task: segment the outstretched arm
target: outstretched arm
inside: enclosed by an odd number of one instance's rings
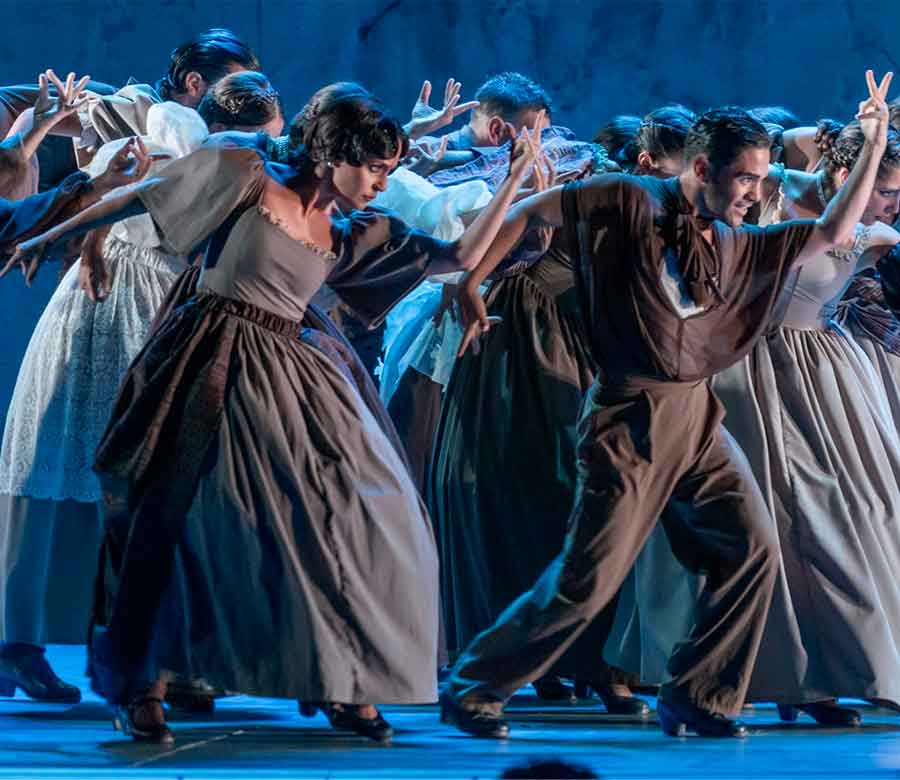
[[[459,292],[460,314],[465,332],[457,355],[462,356],[468,347],[479,334],[487,332],[496,320],[489,319],[484,302],[478,290],[479,286],[497,267],[500,263],[521,241],[529,227],[547,226],[562,227],[562,184],[522,200],[510,210],[485,255],[476,268],[468,275]]]
[[[21,268],[28,284],[32,281],[41,264],[68,241],[98,227],[112,224],[128,217],[143,213],[146,209],[138,198],[138,193],[153,184],[155,180],[141,181],[149,168],[152,159],[139,139],[133,139],[124,145],[111,159],[106,171],[95,179],[95,197],[102,198],[69,219],[30,240],[19,245],[15,253],[0,272],[0,278],[17,266]]]
[[[524,130],[512,152],[509,174],[488,204],[458,239],[450,244],[448,255],[432,261],[429,267],[430,274],[435,275],[463,270],[470,270],[478,265],[494,241],[506,215],[522,184],[531,165],[542,165],[539,128],[532,131]]]
[[[865,139],[861,152],[848,178],[819,219],[797,259],[798,264],[813,258],[833,247],[851,241],[873,190],[882,156],[887,144],[887,132],[890,122],[886,98],[893,74],[889,72],[883,78],[881,84],[877,85],[871,69],[866,74],[870,97],[860,104],[857,116]]]

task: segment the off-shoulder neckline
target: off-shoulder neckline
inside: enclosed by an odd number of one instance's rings
[[[335,260],[337,256],[334,252],[323,248],[313,242],[306,239],[300,239],[293,236],[289,233],[283,221],[269,209],[260,203],[256,203],[256,212],[280,231],[280,232],[291,240],[327,260]]]

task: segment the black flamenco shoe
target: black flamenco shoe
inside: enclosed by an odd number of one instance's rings
[[[879,708],[895,712],[900,712],[900,703],[891,699],[877,698],[870,698],[865,700],[873,706]]]
[[[81,693],[79,688],[61,680],[55,673],[45,657],[45,649],[35,645],[16,644],[4,646],[0,653],[0,696],[12,697],[17,687],[33,700],[51,703],[77,703],[81,701]]]
[[[113,722],[114,729],[132,737],[134,741],[169,746],[175,743],[174,735],[163,718],[162,722],[155,723],[149,728],[139,726],[135,723],[134,716],[135,710],[144,704],[157,703],[162,711],[162,699],[150,696],[144,696],[134,700],[127,705],[114,707]]]
[[[577,701],[573,688],[565,683],[562,679],[556,676],[546,676],[534,681],[532,685],[536,693],[537,697],[543,701],[573,704]]]
[[[578,699],[590,699],[593,691],[600,698],[608,714],[621,715],[643,718],[649,717],[651,711],[647,702],[637,696],[622,696],[614,693],[609,686],[596,684],[586,681],[580,680],[575,683],[575,692]]]
[[[663,732],[669,736],[682,737],[686,736],[688,731],[693,731],[699,736],[721,738],[743,738],[747,736],[747,728],[742,722],[733,720],[690,703],[679,701],[670,701],[662,698],[657,700],[657,712]]]
[[[861,715],[857,710],[840,706],[832,700],[829,702],[817,702],[798,705],[777,705],[779,716],[784,722],[795,722],[798,718],[800,711],[804,712],[815,720],[820,725],[831,727],[842,727],[849,728],[861,726]]]
[[[440,719],[442,723],[453,726],[464,733],[478,737],[501,739],[506,739],[509,735],[509,726],[502,716],[483,711],[475,711],[464,709],[448,693],[442,693],[440,697],[441,712]]]
[[[382,716],[379,711],[374,718],[362,718],[355,708],[347,708],[329,703],[320,705],[321,710],[325,715],[334,729],[353,732],[377,742],[386,744],[391,741],[394,733],[392,727]]]
[[[217,691],[202,679],[194,679],[190,680],[176,679],[168,683],[164,701],[177,711],[196,714],[212,714],[215,710],[215,698]]]

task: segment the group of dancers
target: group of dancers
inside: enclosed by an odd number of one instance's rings
[[[787,109],[724,107],[697,114],[680,104],[610,121],[588,143],[556,123],[550,95],[527,76],[509,72],[489,78],[467,103],[451,78],[436,109],[426,82],[405,125],[359,83],[341,82],[321,88],[288,124],[280,96],[250,48],[227,30],[213,29],[177,47],[160,82],[121,87],[45,72],[36,84],[0,89],[0,248],[29,281],[49,259],[61,261],[60,281],[31,337],[8,409],[0,460],[0,695],[20,689],[36,701],[77,702],[82,692],[55,675],[44,654],[47,643],[87,644],[91,686],[114,707],[116,725],[140,741],[173,743],[162,704],[209,711],[224,692],[297,699],[302,715],[322,711],[334,727],[384,742],[394,733],[376,705],[440,703],[442,721],[475,736],[505,738],[505,701],[530,682],[542,698],[564,702],[596,696],[607,711],[646,719],[651,706],[633,690],[655,690],[658,720],[666,734],[741,737],[747,728],[735,717],[746,702],[774,702],[785,721],[804,713],[822,725],[858,726],[861,714],[838,700],[851,697],[900,711],[900,538],[894,524],[900,510],[900,258],[895,257],[900,196],[900,117],[887,100],[891,77],[866,73],[866,95],[849,121],[802,126]]]

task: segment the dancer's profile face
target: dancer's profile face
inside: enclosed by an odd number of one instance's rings
[[[344,162],[334,162],[331,184],[335,196],[341,206],[348,209],[365,209],[380,192],[386,191],[388,175],[394,171],[399,163],[400,150],[390,159],[368,158],[364,164],[357,166]]]
[[[712,216],[735,228],[742,224],[749,209],[761,199],[761,186],[768,173],[770,154],[768,148],[756,147],[745,147],[730,164],[715,169],[707,163],[705,175],[700,177],[703,183],[702,194],[705,210]]]
[[[889,168],[886,173],[878,177],[862,218],[862,223],[868,225],[876,221],[893,224],[900,214],[900,168]]]

